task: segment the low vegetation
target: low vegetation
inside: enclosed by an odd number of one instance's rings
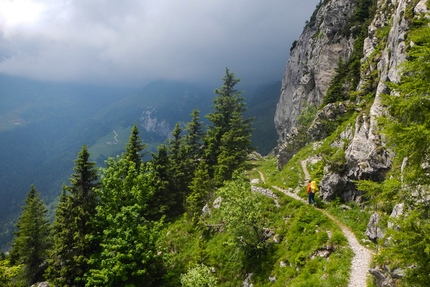
[[[283,178],[283,172],[276,170],[276,162],[271,158],[249,163],[246,156],[251,152],[250,137],[250,121],[242,118],[245,106],[234,87],[238,81],[227,69],[223,87],[215,92],[214,111],[207,117],[214,124],[203,134],[198,111],[193,111],[191,122],[187,124],[184,135],[180,125],[176,126],[168,143],[159,146],[151,161],[143,162],[146,145],[140,140],[137,126],[133,127],[124,154],[107,160],[104,168],[98,168],[90,160],[90,153],[85,145],[79,152],[69,186],[64,187],[56,211],[54,223],[51,227],[46,219],[46,210],[34,186],[29,193],[10,255],[1,258],[1,280],[16,286],[24,286],[45,280],[56,286],[139,286],[143,280],[147,286],[239,286],[247,278],[256,286],[306,286],[318,284],[321,278],[325,279],[321,286],[346,286],[352,254],[340,229],[320,212],[292,199],[280,196],[278,208],[272,198],[251,191],[250,178],[260,178],[260,168],[270,184],[294,186],[302,179],[300,163],[288,169],[289,178]],[[35,238],[35,249],[25,244],[27,238]],[[36,251],[29,259],[29,250]],[[36,231],[41,235],[33,237]],[[33,222],[31,218],[41,218]]]

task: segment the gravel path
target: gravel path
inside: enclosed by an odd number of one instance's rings
[[[338,220],[326,211],[319,209],[323,213],[337,224],[341,229],[347,240],[350,247],[355,254],[352,260],[350,276],[348,287],[367,287],[367,282],[368,270],[370,269],[370,265],[372,256],[372,252],[360,244],[355,236],[350,229],[343,224]],[[265,189],[252,186],[253,191],[262,193],[270,197],[274,198],[275,204],[279,204],[276,195],[272,191]],[[288,196],[307,204],[306,200],[298,196],[296,193],[273,186],[277,190]],[[302,166],[305,173],[307,175],[306,162],[302,162]],[[264,175],[259,171],[260,177],[264,183]]]

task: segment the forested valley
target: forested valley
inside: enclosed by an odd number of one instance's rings
[[[215,91],[216,97],[213,102],[213,111],[206,116],[212,124],[204,131],[198,109],[191,112],[191,121],[184,126],[176,125],[168,142],[159,146],[150,161],[144,162],[146,144],[140,139],[137,125],[133,127],[124,153],[106,160],[106,167],[100,168],[89,160],[90,154],[85,144],[79,152],[69,186],[64,186],[55,211],[55,220],[52,225],[47,218],[47,209],[34,185],[30,187],[17,227],[10,254],[6,257],[2,254],[2,267],[11,266],[0,277],[2,286],[26,286],[46,280],[57,286],[139,286],[144,282],[145,286],[177,285],[179,278],[166,276],[175,271],[166,268],[159,241],[164,225],[183,215],[191,222],[193,228],[199,228],[202,208],[217,189],[233,178],[241,178],[248,156],[253,150],[251,143],[251,119],[244,119],[243,114],[246,109],[244,100],[235,88],[239,80],[227,68],[223,86]]]

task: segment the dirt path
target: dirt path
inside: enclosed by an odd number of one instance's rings
[[[370,265],[372,256],[372,252],[360,244],[355,236],[350,229],[334,217],[324,210],[319,210],[323,213],[337,224],[341,229],[346,238],[350,247],[355,254],[352,260],[349,283],[348,282],[348,287],[363,287],[367,286],[367,278],[369,274]],[[273,186],[277,190],[288,196],[307,204],[306,200],[298,196],[296,193]],[[309,174],[306,168],[306,161],[302,161],[302,166],[306,179],[306,183],[309,178]],[[264,176],[259,170],[260,178],[264,183]],[[261,190],[257,190],[255,191],[261,192]]]
[[[371,251],[361,245],[351,230],[326,211],[321,209],[319,210],[336,223],[341,229],[348,241],[348,244],[355,254],[352,260],[352,263],[350,277],[348,287],[363,287],[367,286],[366,280],[367,282],[368,271],[370,268],[370,266],[372,255]],[[288,196],[307,204],[306,200],[300,197],[296,194],[280,188],[274,186],[274,188]]]

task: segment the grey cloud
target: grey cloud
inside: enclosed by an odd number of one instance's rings
[[[129,1],[104,0],[96,1],[74,0],[75,1],[46,0],[47,8],[42,16],[41,21],[30,26],[14,28],[0,35],[0,72],[48,80],[127,84],[142,84],[157,79],[172,79],[194,81],[219,81],[226,66],[244,80],[280,80],[288,56],[291,42],[297,38],[319,1],[275,0],[264,1],[258,0],[225,0],[209,1],[193,0],[181,1],[171,0]]]

